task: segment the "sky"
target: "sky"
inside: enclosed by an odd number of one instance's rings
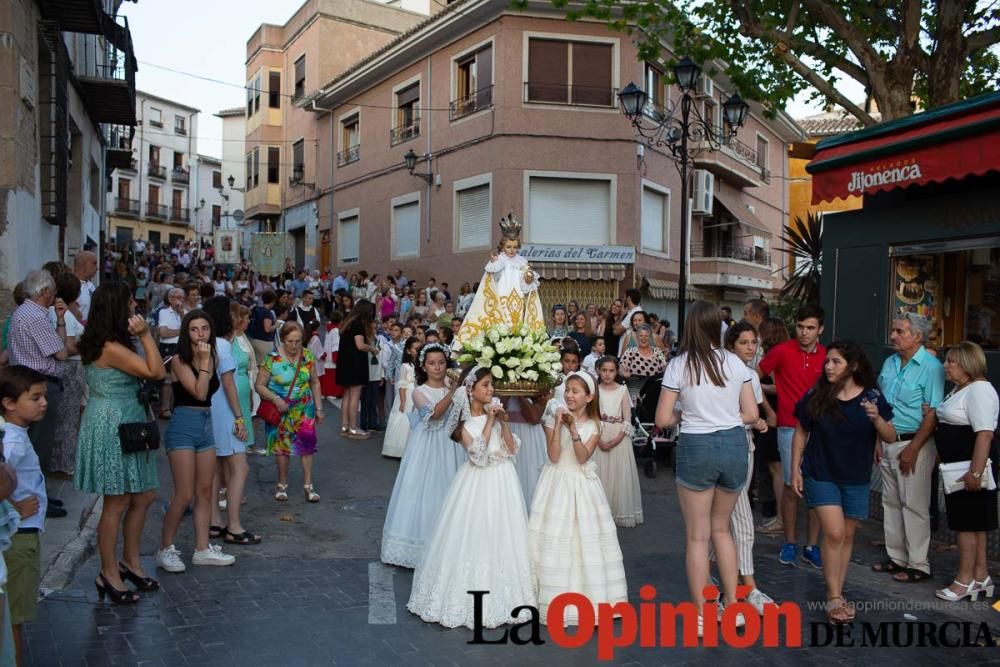
[[[302,4],[303,0],[140,0],[123,4],[120,13],[128,17],[138,64],[137,89],[197,108],[201,111],[198,121],[198,153],[217,157],[222,157],[222,122],[213,115],[220,110],[244,105],[246,42],[261,23],[284,24]],[[821,111],[819,106],[806,104],[804,97],[788,106],[788,113],[797,118]],[[855,100],[860,94],[860,86],[843,88]],[[194,78],[190,73],[223,83]]]

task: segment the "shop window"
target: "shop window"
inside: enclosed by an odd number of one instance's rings
[[[923,252],[919,245],[893,248],[892,293],[890,297],[891,310],[889,320],[905,312],[915,312],[929,319],[928,348],[942,348],[967,339],[988,350],[1000,350],[1000,244],[995,237],[988,239],[972,239],[948,244],[943,252]],[[935,250],[940,250],[941,244],[935,244]]]

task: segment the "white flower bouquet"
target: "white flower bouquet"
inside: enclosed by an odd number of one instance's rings
[[[493,376],[495,393],[508,396],[530,396],[547,392],[555,383],[556,377],[561,370],[558,350],[551,344],[545,331],[532,332],[526,325],[514,327],[504,324],[490,328],[477,337],[465,343],[459,352],[458,362],[464,366],[473,364],[490,369]]]

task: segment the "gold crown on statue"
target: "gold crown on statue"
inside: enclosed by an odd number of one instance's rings
[[[519,238],[523,227],[522,223],[515,217],[513,212],[511,212],[499,221],[499,225],[503,237],[508,238]]]

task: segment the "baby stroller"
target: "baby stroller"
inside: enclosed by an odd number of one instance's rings
[[[640,389],[634,402],[632,413],[633,433],[632,442],[637,459],[641,460],[644,474],[649,478],[655,478],[658,461],[673,466],[672,452],[676,442],[676,428],[660,429],[655,426],[655,414],[661,389],[662,375],[657,375],[646,380]]]

